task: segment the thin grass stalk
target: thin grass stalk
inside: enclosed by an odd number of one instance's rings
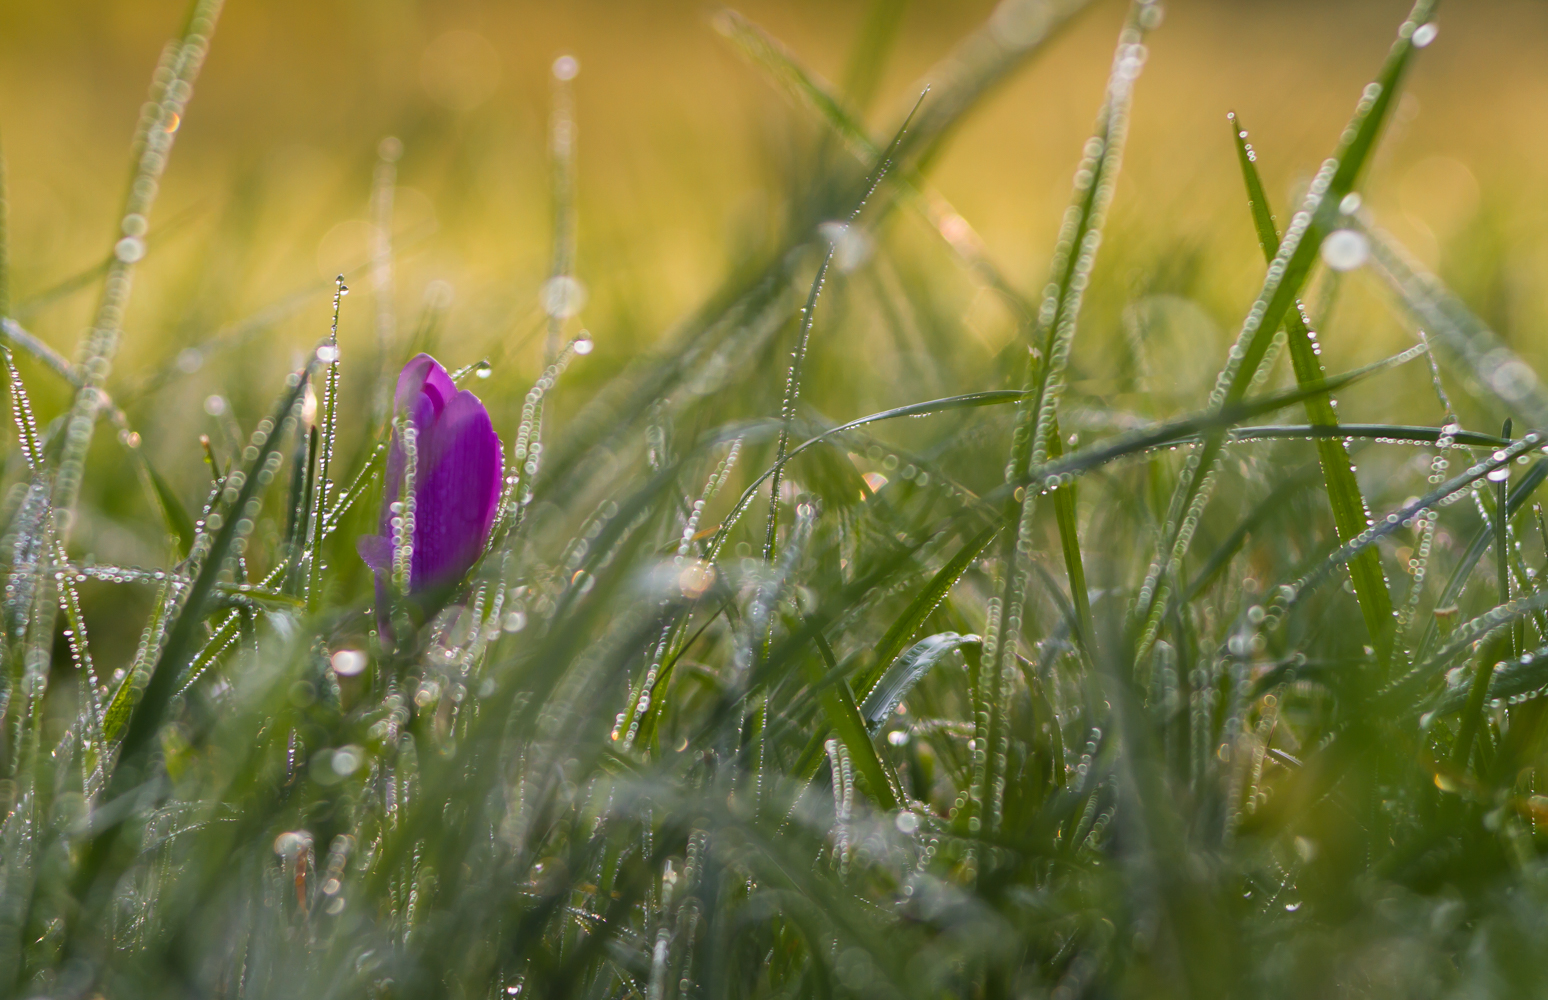
[[[1063,380],[1084,295],[1089,283],[1122,158],[1134,85],[1145,59],[1144,36],[1155,21],[1153,4],[1139,0],[1132,3],[1118,41],[1094,135],[1087,143],[1075,176],[1074,193],[1055,250],[1051,276],[1029,344],[1029,368],[1006,474],[1008,484],[1022,480],[1031,468],[1048,465]],[[1037,489],[1022,487],[1006,507],[1006,521],[1015,528],[1002,537],[999,590],[987,621],[976,687],[974,779],[968,801],[967,829],[972,833],[998,831],[1008,739],[1004,717],[1014,676],[1024,608],[1030,586]],[[1078,556],[1078,541],[1066,535],[1075,528],[1067,512],[1060,523],[1066,551],[1073,545]],[[1091,639],[1088,620],[1078,623],[1083,641]],[[1072,588],[1085,574],[1077,568],[1072,570]],[[1068,493],[1055,506],[1069,503]]]
[[[829,240],[809,290],[805,305],[800,312],[800,324],[791,357],[780,413],[781,427],[777,444],[770,489],[770,500],[762,556],[765,562],[772,562],[776,538],[780,487],[799,395],[806,352],[815,317],[815,310],[827,274],[838,248],[838,239]],[[873,169],[858,200],[843,225],[846,229],[853,226],[870,198],[886,176],[917,112],[928,93],[927,88],[920,96],[909,116],[905,118],[894,138]]]
[[[394,297],[394,257],[392,233],[394,198],[397,182],[397,163],[403,152],[402,142],[389,135],[378,144],[378,161],[374,172],[371,201],[373,231],[371,271],[376,349],[376,373],[371,426],[380,428],[389,417],[392,405],[394,381],[391,377],[392,360],[397,336],[397,321]]]
[[[549,280],[544,287],[544,308],[547,315],[547,332],[544,354],[544,364],[553,364],[558,358],[565,320],[579,307],[579,292],[574,282],[576,231],[576,211],[575,190],[577,125],[575,121],[573,83],[580,65],[572,56],[562,55],[551,66],[551,102],[549,128],[551,203],[553,234]]]
[[[60,460],[52,473],[49,516],[45,526],[47,552],[62,551],[67,547],[71,523],[84,472],[85,461],[96,420],[108,401],[103,388],[113,365],[136,262],[144,255],[144,236],[166,162],[219,15],[222,0],[196,0],[182,40],[168,44],[152,81],[151,99],[142,112],[134,148],[136,163],[120,220],[121,232],[91,327],[82,344],[79,387],[66,420]],[[38,601],[29,620],[26,641],[23,691],[29,706],[37,703],[46,691],[59,603],[41,597],[52,585],[52,558],[40,560],[35,577]],[[23,755],[36,751],[36,738],[30,738]],[[23,715],[38,715],[26,706]]]
[[[319,431],[320,436],[310,500],[310,535],[307,581],[305,592],[309,612],[315,613],[320,606],[322,590],[324,521],[332,491],[331,468],[337,433],[340,353],[338,343],[338,328],[342,298],[350,291],[340,274],[336,280],[329,334],[325,343],[318,351],[318,358],[327,364],[323,396],[319,402],[322,419]]]
[[[11,317],[11,274],[9,240],[9,220],[8,175],[4,150],[3,137],[0,137],[0,322]]]

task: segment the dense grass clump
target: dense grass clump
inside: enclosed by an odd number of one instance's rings
[[[245,426],[214,397],[226,438],[204,441],[208,477],[195,498],[164,476],[135,426],[165,418],[175,371],[121,385],[113,367],[163,173],[219,15],[219,0],[200,0],[156,70],[93,320],[71,360],[5,317],[3,351],[16,436],[4,470],[0,662],[0,995],[24,997],[1170,997],[1536,995],[1548,980],[1548,798],[1536,792],[1548,674],[1548,530],[1535,492],[1548,473],[1548,395],[1531,367],[1378,226],[1362,187],[1410,67],[1436,36],[1433,0],[1418,1],[1300,203],[1276,215],[1242,121],[1222,120],[1219,155],[1240,164],[1239,225],[1257,237],[1267,270],[1226,354],[1189,336],[1185,289],[1156,286],[1113,308],[1124,334],[1100,333],[1114,377],[1079,372],[1083,316],[1159,3],[1131,2],[1042,291],[1028,294],[993,263],[967,221],[930,185],[928,168],[962,117],[1080,10],[1080,0],[1008,0],[954,49],[887,135],[862,124],[897,13],[877,3],[845,88],[832,88],[748,18],[724,11],[714,26],[823,130],[791,184],[785,228],[659,346],[552,407],[593,352],[576,271],[572,61],[554,64],[554,252],[540,319],[471,356],[434,296],[417,324],[394,316],[393,195],[400,143],[382,142],[373,199],[379,233],[367,273],[339,278],[320,340]],[[441,409],[461,388],[483,396],[504,451],[476,531],[443,514],[433,573],[418,517],[462,501],[435,477]],[[1384,290],[1414,346],[1352,371],[1326,371],[1320,342],[1363,334],[1334,321],[1334,302],[1356,280]],[[981,364],[940,317],[933,284],[966,274],[1016,319],[1012,346]],[[134,490],[166,540],[159,568],[101,565],[78,544]],[[340,313],[373,309],[373,347],[340,345]],[[888,381],[891,408],[824,415],[809,400],[863,400]],[[516,387],[524,337],[546,344],[536,384]],[[1341,424],[1335,396],[1395,422]],[[137,643],[92,643],[136,614]],[[0,210],[0,318],[11,310]]]

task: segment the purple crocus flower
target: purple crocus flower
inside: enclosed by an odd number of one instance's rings
[[[409,585],[410,593],[456,584],[466,574],[481,553],[491,530],[502,490],[503,450],[486,408],[471,391],[459,391],[443,367],[427,354],[420,354],[408,362],[399,377],[395,397],[395,416],[411,420],[416,433],[412,550]],[[393,572],[392,520],[405,474],[406,453],[395,426],[387,460],[384,497],[378,535],[362,536],[356,544],[361,557],[375,571],[381,598]]]

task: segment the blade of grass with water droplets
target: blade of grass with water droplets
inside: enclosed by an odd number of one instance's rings
[[[1316,444],[1338,540],[1343,544],[1370,526],[1369,509],[1361,491],[1347,448],[1338,436],[1319,437]],[[1389,586],[1376,549],[1366,549],[1348,563],[1352,583],[1373,648],[1377,651],[1378,663],[1385,665],[1391,658],[1395,636],[1393,609]],[[1248,133],[1234,113],[1228,114],[1257,237],[1268,264],[1272,264],[1278,250],[1280,239],[1256,165],[1256,154],[1247,141]],[[1293,371],[1300,385],[1325,377],[1325,372],[1299,299],[1286,313],[1284,324]],[[1306,399],[1305,409],[1311,425],[1337,430],[1338,420],[1330,395]]]
[[[340,274],[336,284],[329,335],[317,352],[317,356],[326,366],[323,398],[319,400],[322,419],[316,459],[316,471],[312,480],[312,495],[309,501],[309,525],[311,536],[307,558],[308,571],[305,592],[309,612],[315,612],[320,606],[322,584],[324,523],[332,493],[331,468],[336,439],[338,418],[339,364],[338,328],[342,299],[349,290]]]
[[[865,697],[861,712],[870,731],[876,732],[916,683],[950,653],[964,646],[981,642],[980,636],[943,632],[926,638],[913,645],[894,661]]]
[[[1295,214],[1268,270],[1261,291],[1249,311],[1210,397],[1211,406],[1222,407],[1241,399],[1260,375],[1260,366],[1270,350],[1275,333],[1287,317],[1316,260],[1322,238],[1340,218],[1342,202],[1356,185],[1394,102],[1397,90],[1416,50],[1411,40],[1414,30],[1430,18],[1436,0],[1418,0],[1399,29],[1378,79],[1365,89],[1335,151],[1313,179],[1299,211]],[[1137,595],[1134,625],[1139,629],[1141,653],[1148,647],[1160,625],[1181,561],[1189,549],[1223,445],[1223,435],[1210,435],[1188,460],[1168,508],[1160,550]]]
[[[1075,174],[1073,195],[1055,248],[1050,278],[1030,340],[1025,399],[1021,400],[1005,480],[1019,480],[1029,468],[1047,465],[1057,422],[1057,410],[1077,324],[1121,164],[1135,82],[1145,59],[1144,37],[1153,23],[1148,2],[1132,2],[1117,43],[1096,127]],[[975,691],[974,781],[968,798],[967,827],[972,832],[995,833],[999,827],[1005,761],[1009,743],[1006,720],[1026,599],[1031,585],[1034,518],[1037,490],[1023,489],[1006,502],[1007,531],[1002,538],[1001,574],[984,629],[984,646]],[[1061,539],[1067,554],[1073,545],[1078,568],[1078,542],[1067,535],[1075,527],[1068,517],[1061,521]],[[1071,577],[1084,577],[1075,568]]]
[[[1456,564],[1435,606],[1438,610],[1455,604],[1478,562],[1489,547],[1493,526],[1488,522],[1478,528],[1463,556]],[[1514,516],[1548,475],[1548,460],[1539,460],[1509,493],[1506,503],[1507,519]],[[1437,632],[1437,620],[1433,616],[1417,649],[1416,657],[1422,658],[1432,643]],[[1505,446],[1509,443],[1500,441],[1499,446]]]
[[[843,676],[825,637],[818,630],[814,636],[821,660],[808,660],[808,680],[821,686],[818,695],[828,722],[847,750],[850,758],[857,767],[874,801],[884,810],[891,811],[900,807],[894,782],[877,755],[869,730],[857,707],[848,683]],[[827,669],[827,678],[822,668],[824,664]]]
[[[1395,290],[1404,304],[1458,359],[1477,386],[1500,400],[1509,411],[1522,415],[1531,428],[1548,427],[1548,392],[1533,369],[1438,279],[1424,270],[1388,233],[1368,223],[1363,227],[1371,245],[1371,258],[1377,270]]]
[[[138,699],[129,698],[128,717],[118,749],[118,759],[105,789],[105,804],[133,792],[136,784],[153,778],[140,772],[174,695],[198,632],[206,619],[207,604],[230,557],[239,555],[254,527],[264,492],[271,483],[281,462],[280,444],[299,422],[303,391],[320,360],[315,356],[306,368],[288,377],[286,387],[272,415],[260,421],[252,435],[243,466],[226,476],[220,503],[197,538],[188,567],[194,578],[181,588],[172,613],[159,652]],[[96,884],[126,816],[117,813],[117,818],[94,829],[79,861],[74,882],[76,899],[82,899]]]
[[[1425,346],[1419,345],[1401,353],[1355,370],[1290,390],[1249,399],[1222,410],[1210,410],[1156,426],[1118,435],[1032,470],[1027,475],[1007,482],[984,497],[986,503],[1005,502],[1017,487],[1032,486],[1047,490],[1059,488],[1063,476],[1080,474],[1124,458],[1139,455],[1154,449],[1199,441],[1212,432],[1226,430],[1254,417],[1300,403],[1314,395],[1332,392],[1409,361],[1425,353]],[[1299,433],[1295,436],[1315,436],[1308,433]]]
[[[200,0],[194,7],[183,38],[167,44],[152,83],[150,100],[142,109],[133,148],[135,166],[120,222],[124,236],[115,245],[114,261],[110,264],[91,328],[86,333],[81,352],[80,381],[64,425],[60,459],[51,472],[50,517],[46,528],[49,550],[65,551],[83,476],[86,456],[97,418],[108,402],[103,390],[116,352],[135,265],[144,254],[144,235],[173,140],[203,60],[221,5],[220,0]],[[28,676],[34,679],[27,697],[39,700],[44,694],[59,610],[58,601],[39,600],[29,620],[24,654]],[[40,559],[36,587],[39,597],[54,582],[41,574],[49,561]]]
[[[850,110],[827,86],[776,39],[740,13],[726,9],[716,24],[753,64],[765,70],[775,83],[801,106],[813,110],[855,157],[863,163],[874,163],[882,152]],[[1034,311],[1022,293],[986,255],[983,243],[964,217],[928,182],[918,167],[910,162],[897,167],[895,186],[907,202],[925,217],[933,230],[973,273],[1007,300],[1029,322]]]
[[[780,486],[801,385],[806,352],[815,317],[815,310],[828,271],[834,259],[838,246],[838,240],[830,240],[812,282],[806,303],[800,314],[800,323],[789,369],[780,414],[782,424],[778,440],[770,491],[770,503],[766,524],[765,540],[762,554],[765,562],[772,560],[776,536]],[[892,165],[894,157],[905,136],[915,113],[925,100],[926,92],[921,94],[914,108],[874,167],[866,182],[864,191],[844,224],[847,228],[855,224],[867,201],[884,179]]]
[[[1543,436],[1533,431],[1514,444],[1469,467],[1466,471],[1388,515],[1331,554],[1293,584],[1282,587],[1269,612],[1270,618],[1276,618],[1316,587],[1327,581],[1338,567],[1364,549],[1398,530],[1423,511],[1436,506],[1466,490],[1498,469],[1507,467],[1516,457],[1543,446]]]

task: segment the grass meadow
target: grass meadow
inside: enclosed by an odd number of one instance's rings
[[[0,353],[7,383],[0,504],[0,998],[916,998],[1521,997],[1548,989],[1548,790],[1536,786],[1548,756],[1548,525],[1539,488],[1548,476],[1548,183],[1546,21],[1535,3],[1073,0],[492,4],[81,1],[0,9]]]

